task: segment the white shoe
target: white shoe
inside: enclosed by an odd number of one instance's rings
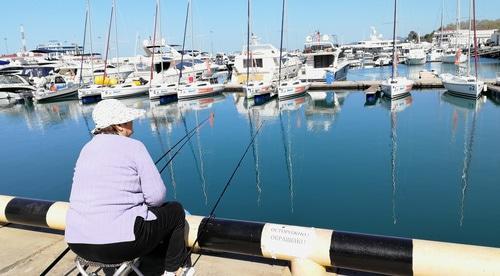
[[[183,268],[182,269],[182,274],[180,275],[187,276],[193,276],[195,275],[195,271],[194,267],[185,267]]]

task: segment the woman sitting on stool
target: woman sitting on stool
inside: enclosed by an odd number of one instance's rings
[[[70,198],[70,207],[67,214],[65,238],[71,250],[86,260],[108,264],[114,264],[132,260],[150,252],[162,242],[168,245],[164,265],[165,275],[193,275],[194,269],[181,267],[187,253],[184,237],[185,214],[180,202],[165,202],[166,189],[161,177],[145,146],[140,141],[130,138],[133,133],[133,120],[143,115],[146,111],[127,107],[117,99],[99,101],[93,111],[92,116],[96,126],[92,132],[95,136],[82,149],[75,168]]]

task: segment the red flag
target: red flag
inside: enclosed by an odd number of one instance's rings
[[[462,50],[459,48],[456,53],[455,58],[455,62],[454,62],[457,66],[460,62],[460,58],[462,53]]]

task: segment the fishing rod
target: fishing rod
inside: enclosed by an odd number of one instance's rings
[[[184,140],[184,141],[179,148],[180,149],[177,149],[172,156],[166,163],[159,172],[161,174],[168,165],[172,162],[176,155],[177,155],[187,142],[189,142],[191,137],[194,136],[195,132],[193,132],[189,134],[188,138]]]
[[[207,219],[203,223],[199,229],[199,233],[188,253],[186,255],[182,263],[184,266],[190,257],[195,247],[199,240],[202,236],[206,227],[211,219],[215,218],[214,213],[220,202],[223,196],[227,190],[232,180],[241,164],[249,149],[253,144],[257,135],[262,127],[264,122],[261,122],[257,129],[255,133],[252,137],[243,154],[239,160],[236,166],[228,180],[225,185],[222,191],[212,209]],[[201,252],[193,265],[193,268],[201,257]]]
[[[155,163],[156,166],[168,153],[169,153],[178,145],[187,137],[188,137],[188,141],[190,137],[191,138],[193,133],[201,127],[203,126],[203,124],[209,120],[213,120],[214,118],[214,114],[212,111],[209,116],[201,122],[195,127],[188,132],[182,137],[159,158],[158,159]],[[173,158],[172,156],[171,160]]]
[[[184,140],[184,142],[177,150],[162,168],[159,172],[161,174],[166,167],[170,164],[182,148],[190,139],[195,133],[196,130],[203,126],[204,123],[209,120],[214,118],[214,113],[212,112],[209,117],[208,117],[201,122],[195,127],[188,132],[166,152],[155,162],[155,165],[159,162],[178,145]],[[69,247],[65,247],[67,248],[50,264],[47,267],[40,275],[44,276],[45,275],[70,251]]]

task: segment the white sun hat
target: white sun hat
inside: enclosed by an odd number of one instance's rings
[[[144,115],[146,110],[140,109],[130,108],[118,100],[116,99],[107,99],[99,102],[95,107],[92,113],[92,117],[95,124],[95,128],[91,132],[94,134],[99,130],[113,125],[125,123],[132,121]]]

